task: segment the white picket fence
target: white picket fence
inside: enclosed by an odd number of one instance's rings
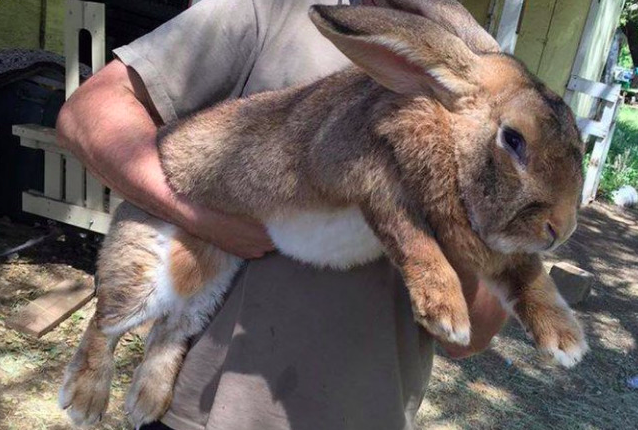
[[[71,154],[57,145],[54,129],[31,124],[13,125],[13,134],[20,137],[21,146],[43,150],[44,154],[44,192],[30,190],[22,194],[22,207],[24,211],[100,233],[107,233],[111,215],[122,199],[110,191],[85,169],[81,163]],[[85,28],[91,35],[92,69],[94,73],[105,65],[105,16],[103,4],[73,0],[67,0],[67,11],[65,25],[66,91],[67,99],[80,85],[79,62],[79,31]]]
[[[604,165],[612,140],[615,128],[617,115],[621,100],[620,95],[621,86],[617,84],[609,85],[584,79],[577,76],[572,76],[567,87],[567,96],[571,98],[575,92],[585,94],[594,99],[590,111],[589,117],[577,117],[577,123],[582,137],[585,142],[592,136],[595,142],[587,168],[582,195],[582,204],[587,204],[594,200],[599,186]]]

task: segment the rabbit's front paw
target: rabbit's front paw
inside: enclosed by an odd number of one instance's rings
[[[411,290],[414,316],[416,321],[427,329],[430,333],[444,341],[464,346],[468,345],[470,341],[470,323],[467,305],[458,278],[454,272],[448,276],[436,276],[438,277],[427,276],[422,281],[423,288]]]
[[[64,382],[59,394],[59,403],[61,408],[66,410],[69,417],[75,425],[82,427],[88,427],[93,425],[100,421],[108,406],[110,385],[113,372],[112,367],[108,366],[97,368],[91,368],[88,366],[76,368],[69,366],[66,373]]]
[[[558,306],[546,309],[540,308],[535,311],[535,316],[529,321],[532,323],[529,329],[540,351],[551,356],[559,362],[562,366],[571,367],[580,362],[585,353],[589,350],[582,328],[571,309],[566,306]]]

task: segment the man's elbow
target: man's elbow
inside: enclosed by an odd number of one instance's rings
[[[95,125],[94,117],[113,109],[117,106],[113,106],[114,94],[120,94],[119,90],[123,86],[126,76],[126,66],[115,61],[110,63],[77,89],[61,108],[56,123],[56,132],[58,145],[78,155],[84,153],[86,148],[84,146],[89,145],[92,139],[89,138]]]

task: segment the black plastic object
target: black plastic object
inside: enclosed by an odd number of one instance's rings
[[[0,216],[8,216],[14,219],[25,219],[29,216],[21,212],[21,192],[28,189],[43,190],[43,155],[42,151],[21,147],[18,137],[12,135],[12,125],[31,123],[53,127],[64,98],[64,73],[62,57],[47,52],[22,50],[0,50]],[[87,71],[84,67],[82,73],[86,76]]]

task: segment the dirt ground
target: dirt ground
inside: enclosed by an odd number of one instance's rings
[[[484,354],[455,362],[438,353],[427,394],[419,413],[419,429],[623,429],[638,428],[638,389],[629,387],[628,378],[638,377],[638,351],[635,346],[638,335],[638,211],[623,211],[598,202],[582,211],[579,228],[570,241],[551,256],[550,261],[567,261],[595,274],[596,282],[589,300],[575,308],[588,333],[591,350],[582,363],[570,371],[561,369],[538,355],[519,327],[512,323],[507,326]],[[4,320],[28,300],[36,298],[59,280],[92,274],[97,242],[95,237],[81,237],[76,230],[55,231],[41,244],[0,261],[0,429],[71,429],[65,417],[57,408],[56,399],[64,367],[74,350],[95,306],[93,301],[73,315],[59,327],[37,340],[4,327]],[[139,336],[127,335],[118,348],[116,377],[113,383],[113,399],[105,419],[98,429],[128,428],[122,410],[122,400],[135,366],[141,357],[143,344]],[[51,226],[29,227],[0,220],[0,252],[30,239],[51,233]]]
[[[568,262],[595,274],[596,280],[591,296],[583,303],[574,307],[586,330],[591,351],[577,367],[568,370],[562,369],[539,356],[516,323],[510,323],[493,342],[493,346],[481,355],[459,361],[450,360],[439,354],[435,359],[435,367],[425,400],[420,411],[422,429],[455,428],[470,429],[633,429],[638,428],[638,389],[629,388],[627,379],[638,375],[638,352],[636,345],[638,334],[638,211],[626,211],[610,206],[596,203],[581,212],[579,227],[570,240],[547,260]]]
[[[92,236],[82,237],[76,230],[49,226],[29,227],[8,222],[0,219],[0,252],[21,244],[30,239],[51,235],[48,239],[33,247],[0,261],[0,430],[52,429],[59,430],[72,428],[63,412],[57,407],[57,392],[61,383],[64,366],[68,363],[95,308],[94,300],[75,313],[58,327],[38,340],[5,327],[4,320],[28,301],[34,299],[46,292],[48,288],[65,279],[79,278],[93,273],[98,239]],[[116,373],[112,389],[113,399],[106,417],[98,429],[119,429],[130,428],[124,417],[122,406],[123,398],[135,367],[143,354],[143,343],[137,335],[126,335],[117,350]]]

